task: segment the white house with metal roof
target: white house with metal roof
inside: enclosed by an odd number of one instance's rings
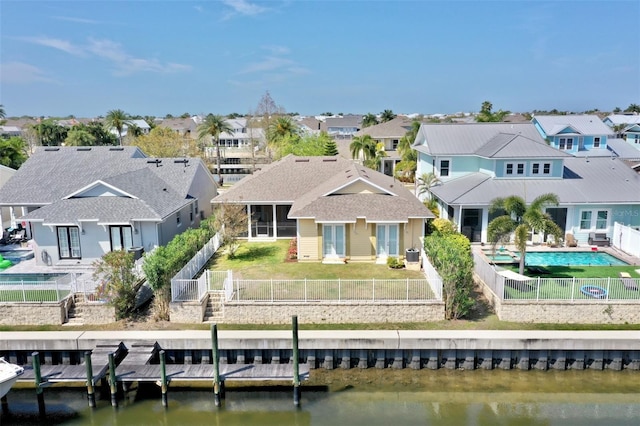
[[[631,115],[629,114],[611,114],[602,121],[612,128],[616,128],[615,132],[629,144],[639,150],[640,150],[640,115],[636,114]]]
[[[516,195],[530,202],[543,193],[556,193],[561,203],[557,206],[547,206],[546,211],[565,233],[572,233],[580,243],[587,244],[589,232],[602,232],[612,238],[614,221],[631,226],[640,226],[640,176],[615,155],[597,156],[579,157],[568,152],[566,138],[562,150],[549,145],[542,137],[534,123],[478,123],[474,124],[422,124],[413,147],[418,151],[417,175],[432,172],[442,181],[430,190],[439,203],[441,216],[453,220],[463,234],[467,235],[472,242],[487,242],[487,225],[495,217],[488,210],[494,198]],[[566,126],[555,126],[552,134],[558,145],[560,136],[567,137]],[[570,131],[572,138],[585,133],[585,128],[574,126]],[[600,142],[606,145],[608,134],[603,128],[596,133],[603,136]],[[580,140],[575,139],[576,150]]]
[[[420,201],[397,180],[338,156],[326,157],[298,157],[289,155],[244,179],[213,200],[214,205],[226,203],[245,205],[250,218],[247,225],[247,236],[249,240],[266,241],[282,238],[297,237],[298,261],[348,261],[385,262],[388,257],[402,257],[407,249],[420,247],[420,237],[424,235],[426,220],[435,217]]]
[[[109,251],[124,249],[149,250],[167,243],[177,234],[190,227],[196,227],[211,213],[210,200],[217,195],[217,187],[212,176],[199,158],[149,158],[136,147],[45,147],[37,150],[0,190],[0,206],[10,207],[13,222],[24,223],[32,240],[38,263],[54,265],[89,264]]]

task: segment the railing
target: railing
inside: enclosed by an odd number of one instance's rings
[[[72,290],[72,275],[64,275],[53,280],[45,281],[18,280],[12,281],[0,278],[0,302],[9,303],[42,302],[49,302],[58,303],[71,294]]]
[[[614,247],[624,252],[637,257],[640,257],[640,231],[616,222],[614,226],[612,242]]]
[[[201,300],[206,293],[209,287],[207,280],[208,274],[204,274],[197,280],[192,278],[200,271],[222,244],[222,237],[220,232],[217,232],[203,247],[171,280],[171,288],[172,302],[181,301]]]
[[[73,274],[73,285],[72,289],[74,293],[83,295],[84,301],[86,303],[94,303],[99,304],[106,303],[106,299],[100,293],[99,283],[88,274],[83,274],[79,275]]]
[[[539,277],[533,278],[524,276],[513,278],[503,276],[489,264],[478,254],[474,253],[475,272],[486,285],[503,301],[514,300],[525,300],[533,302],[548,301],[562,301],[575,302],[588,300],[602,303],[610,301],[633,301],[640,300],[640,279],[630,278],[547,278]]]
[[[421,249],[421,254],[422,268],[427,279],[435,296],[439,300],[443,300],[443,284],[442,279],[431,263],[429,261],[423,245]]]
[[[227,300],[244,301],[271,302],[301,302],[334,301],[338,302],[357,301],[387,302],[392,301],[415,301],[438,300],[426,279],[403,279],[315,280],[308,279],[296,280],[267,279],[263,280],[245,280],[237,279],[232,281],[233,288],[232,299]]]

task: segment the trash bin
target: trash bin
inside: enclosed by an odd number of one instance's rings
[[[134,261],[140,259],[142,256],[144,252],[144,251],[143,247],[132,247],[128,249],[129,254],[130,253],[133,253],[134,255]]]
[[[407,249],[405,253],[405,258],[408,263],[418,263],[419,261],[419,251],[415,249]]]

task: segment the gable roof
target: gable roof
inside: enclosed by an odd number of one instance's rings
[[[192,201],[189,192],[198,169],[203,166],[200,159],[172,159],[149,159],[137,147],[60,147],[55,149],[38,149],[22,166],[0,191],[0,205],[25,206],[36,206],[41,207],[27,214],[26,219],[56,221],[75,215],[76,219],[89,218],[104,220],[108,218],[125,218],[141,220],[161,220]],[[90,196],[91,188],[101,186],[114,189],[102,197]],[[108,196],[116,194],[121,196]]]
[[[537,121],[540,126],[547,136],[553,136],[568,132],[564,131],[568,128],[573,129],[572,133],[583,135],[609,135],[614,133],[597,115],[553,115],[551,116],[536,116],[532,119]]]
[[[439,123],[437,124],[422,124],[418,132],[413,148],[420,152],[435,156],[462,155],[476,155],[489,158],[519,158],[540,156],[548,158],[552,157],[561,158],[570,155],[548,146],[532,123],[475,123],[461,124]]]
[[[397,180],[378,172],[359,165],[352,161],[339,157],[297,157],[290,155],[239,182],[225,193],[213,199],[212,203],[246,203],[250,204],[283,203],[292,205],[288,218],[313,218],[318,222],[354,222],[358,218],[365,218],[369,221],[388,221],[405,222],[409,218],[430,218],[434,215]]]
[[[640,203],[640,176],[620,160],[616,158],[584,158],[572,157],[564,160],[564,168],[563,179],[493,179],[489,175],[479,172],[470,174],[431,188],[433,193],[448,204],[486,206],[495,198],[510,195],[519,195],[529,203],[538,196],[547,193],[555,193],[562,204],[608,204]]]
[[[613,125],[624,124],[640,124],[640,115],[634,114],[613,114],[606,117],[606,120],[610,121]]]
[[[393,119],[383,123],[381,123],[363,128],[355,133],[354,136],[370,135],[373,139],[390,138],[402,138],[411,127],[414,120],[402,116],[398,116]]]

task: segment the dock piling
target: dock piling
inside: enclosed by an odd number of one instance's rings
[[[159,353],[160,358],[161,370],[161,381],[162,403],[163,407],[168,407],[167,388],[168,388],[167,383],[166,366],[165,351],[161,350]]]
[[[85,351],[84,355],[86,370],[87,382],[87,390],[88,404],[90,408],[96,408],[95,392],[93,378],[93,371],[91,357],[91,351]]]
[[[116,368],[114,356],[114,352],[108,353],[109,369],[109,382],[111,398],[111,403],[112,407],[118,407],[117,396],[117,387],[116,372]]]
[[[34,378],[38,404],[38,408],[40,416],[43,417],[46,415],[44,396],[42,384],[41,368],[40,361],[40,355],[37,351],[32,353],[32,364],[34,372]]]
[[[294,389],[293,394],[294,406],[300,406],[300,386],[299,363],[299,357],[298,334],[298,321],[297,316],[292,316],[293,350],[293,381]]]
[[[220,377],[220,366],[219,368],[220,357],[218,345],[217,324],[212,324],[211,328],[212,340],[213,359],[214,375],[214,400],[216,408],[221,406],[222,389],[222,385]]]

